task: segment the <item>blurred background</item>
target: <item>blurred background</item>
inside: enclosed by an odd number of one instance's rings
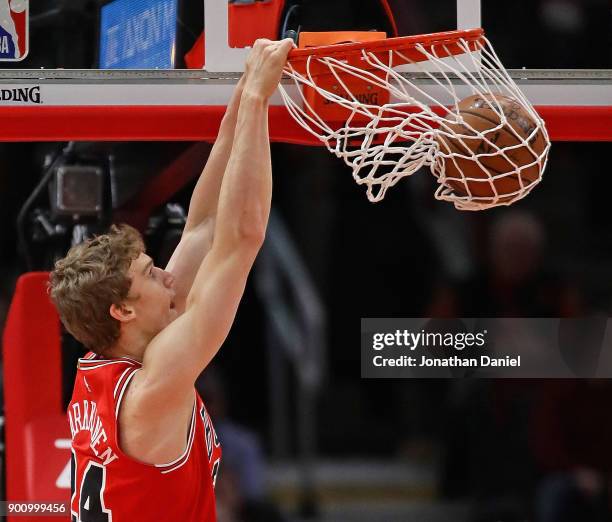
[[[608,204],[612,181],[609,168],[610,143],[554,143],[543,183],[520,203],[486,212],[462,213],[433,198],[435,180],[425,171],[399,183],[380,204],[369,204],[362,189],[353,183],[348,168],[321,148],[273,143],[274,208],[267,241],[253,273],[229,339],[198,382],[225,451],[217,489],[220,521],[398,521],[535,522],[603,521],[612,519],[612,385],[611,381],[373,380],[360,379],[360,317],[608,317],[612,301],[612,240]],[[0,143],[0,328],[4,322],[19,274],[46,269],[73,244],[115,222],[128,222],[144,232],[150,255],[163,267],[180,237],[191,192],[211,148],[207,143],[80,143]],[[612,14],[606,0],[518,0],[511,3],[483,1],[483,26],[507,68],[612,68]],[[100,11],[110,1],[38,0],[30,6],[30,55],[17,68],[97,68],[100,64]],[[380,7],[363,1],[302,1],[303,27],[313,30],[382,28],[390,23]],[[455,1],[391,0],[400,36],[456,28]],[[187,67],[183,57],[197,41],[202,29],[201,5],[192,0],[180,1],[175,68]],[[77,215],[57,204],[56,170],[61,166],[66,180],[80,179],[78,189],[97,196],[75,202],[84,207]],[[63,335],[63,395],[68,404],[79,345]],[[283,17],[298,3],[286,2]]]

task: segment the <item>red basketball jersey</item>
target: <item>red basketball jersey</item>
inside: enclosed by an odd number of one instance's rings
[[[71,511],[73,522],[133,522],[146,521],[173,522],[214,522],[216,518],[214,487],[221,459],[221,448],[210,418],[202,401],[194,390],[194,405],[189,434],[184,453],[172,462],[153,465],[142,463],[124,454],[118,444],[117,416],[123,395],[132,377],[142,367],[139,362],[127,358],[105,359],[92,353],[79,360],[73,395],[68,408],[68,416],[72,437],[71,486]]]

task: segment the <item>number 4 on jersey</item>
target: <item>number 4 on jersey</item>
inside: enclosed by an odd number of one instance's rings
[[[109,522],[111,519],[111,511],[105,508],[104,501],[104,488],[106,481],[106,470],[103,466],[90,462],[86,469],[80,485],[79,504],[79,515],[78,519],[73,513],[72,518],[72,522]],[[74,498],[75,490],[76,464],[74,454],[71,460],[71,477],[72,495]]]

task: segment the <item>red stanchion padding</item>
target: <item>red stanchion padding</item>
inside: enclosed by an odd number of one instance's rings
[[[68,424],[62,408],[62,375],[60,322],[56,311],[47,294],[48,272],[35,272],[22,275],[18,280],[8,315],[3,338],[6,462],[6,480],[7,500],[31,502],[68,502],[70,494],[70,476],[69,471],[70,451],[69,444],[70,436]],[[19,518],[9,517],[8,521],[26,522],[30,517],[19,516]],[[68,515],[54,520],[70,520]],[[33,522],[38,521],[40,517],[32,517]]]

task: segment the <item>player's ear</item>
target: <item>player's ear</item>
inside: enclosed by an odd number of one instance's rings
[[[136,317],[135,311],[133,307],[125,303],[118,304],[111,304],[109,311],[110,315],[115,319],[121,322],[128,322]]]

